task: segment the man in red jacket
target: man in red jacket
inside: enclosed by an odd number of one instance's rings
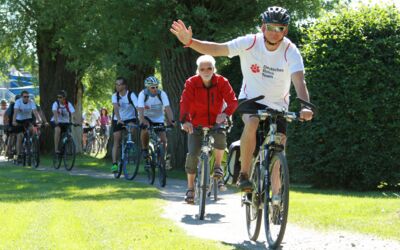
[[[197,60],[197,74],[186,80],[185,87],[182,94],[180,102],[180,120],[183,125],[183,130],[188,133],[188,152],[185,167],[187,173],[188,183],[188,189],[184,200],[188,203],[194,203],[194,181],[199,157],[201,150],[202,136],[202,132],[194,128],[200,127],[213,127],[215,124],[224,123],[227,117],[232,115],[238,104],[235,94],[228,80],[220,75],[216,74],[215,59],[209,55],[202,55]],[[226,135],[223,133],[213,133],[215,153],[215,158],[214,177],[219,178],[223,177],[223,171],[221,167],[221,163],[226,145]],[[224,103],[227,105],[224,110]]]

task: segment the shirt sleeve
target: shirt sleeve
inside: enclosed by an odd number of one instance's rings
[[[37,108],[35,102],[32,101],[31,104],[31,108],[32,110],[36,110]]]
[[[73,105],[69,102],[68,106],[69,104],[69,109],[71,113],[75,113],[75,110]]]
[[[14,109],[20,109],[20,107],[21,105],[19,100],[18,100],[15,102]]]
[[[228,80],[225,78],[224,84],[222,90],[222,92],[223,98],[227,106],[224,111],[228,116],[231,116],[236,109],[238,105],[238,101],[232,88]]]
[[[145,105],[144,101],[145,97],[143,89],[139,94],[138,99],[138,103],[137,107],[140,108],[144,108],[145,106]]]
[[[231,57],[229,58],[239,55],[242,51],[246,51],[245,50],[252,47],[255,43],[257,36],[254,34],[249,34],[251,35],[242,36],[230,41],[225,43],[228,47],[229,52],[228,57]]]
[[[161,94],[161,99],[163,104],[163,108],[164,107],[170,106],[169,100],[167,95],[165,91],[162,91]]]
[[[290,74],[300,71],[304,72],[304,66],[302,57],[299,51],[295,45],[293,44],[291,44],[289,48],[286,57],[287,55],[287,58],[289,69]]]
[[[53,102],[52,107],[52,111],[57,111],[58,106],[57,108],[57,102],[55,102],[57,101]]]
[[[113,94],[111,100],[112,98],[112,104],[117,104],[117,95],[115,94]]]
[[[183,122],[189,121],[190,123],[192,119],[190,113],[191,107],[190,109],[191,104],[191,100],[194,100],[194,90],[192,85],[190,81],[188,79],[185,84],[184,90],[183,90],[180,102],[180,121]]]
[[[133,92],[131,92],[131,99],[135,107],[138,107],[138,99],[135,93]]]

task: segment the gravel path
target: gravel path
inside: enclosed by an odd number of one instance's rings
[[[253,242],[248,240],[245,224],[245,214],[240,202],[240,194],[228,190],[222,194],[217,202],[209,200],[206,207],[205,221],[201,221],[197,219],[198,206],[192,205],[188,205],[182,201],[186,185],[186,181],[167,179],[167,187],[160,189],[163,198],[168,201],[165,210],[164,217],[172,220],[186,231],[190,235],[206,239],[210,239],[220,241],[239,249],[266,249],[264,231],[262,230],[257,242]],[[324,232],[317,231],[300,227],[292,224],[288,224],[281,249],[312,250],[310,249],[320,250],[327,249],[331,250],[360,249],[377,249],[400,250],[400,242],[392,240],[383,240],[376,237],[349,232],[334,231]],[[51,168],[38,168],[39,171],[61,171],[72,175],[89,176],[97,178],[103,178],[110,179],[114,177],[111,174],[92,171],[73,169],[72,173],[64,170],[54,170]],[[145,178],[140,177],[135,181],[145,182]]]

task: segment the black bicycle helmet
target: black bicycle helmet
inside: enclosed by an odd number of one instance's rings
[[[261,14],[262,21],[265,23],[270,23],[283,24],[288,25],[290,20],[290,16],[287,10],[281,7],[274,6],[272,7],[268,7],[266,11]]]

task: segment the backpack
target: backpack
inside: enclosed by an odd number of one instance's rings
[[[144,103],[148,100],[149,96],[150,96],[147,89],[144,89],[144,93],[145,97],[144,99]],[[157,96],[161,103],[162,105],[163,103],[161,96],[161,90],[158,90],[157,92]]]
[[[69,119],[71,122],[71,113],[69,107],[69,103],[67,100],[66,103],[65,107],[69,115]],[[59,100],[55,101],[57,102],[57,112],[58,112],[60,108],[60,104]]]
[[[15,103],[11,103],[7,109],[4,115],[4,116],[8,118],[8,124],[6,124],[4,125],[12,126],[12,122],[14,113],[14,107]]]

